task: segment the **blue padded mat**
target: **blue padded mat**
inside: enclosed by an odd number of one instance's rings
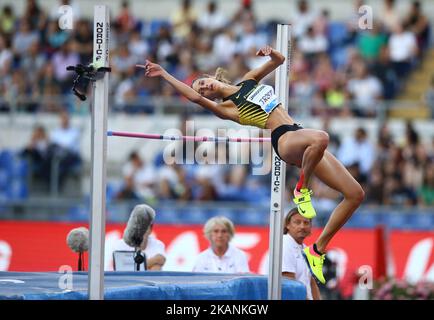
[[[105,272],[105,290],[104,297],[107,301],[111,299],[126,300],[250,300],[267,300],[267,277],[250,274],[246,275],[230,274],[152,271],[147,272]],[[72,290],[64,289],[67,282],[64,274],[52,272],[0,272],[0,299],[46,300],[51,299],[79,300],[88,299],[87,290],[88,276],[87,272],[72,272]],[[304,300],[306,296],[306,288],[301,282],[283,278],[282,283],[282,300]]]

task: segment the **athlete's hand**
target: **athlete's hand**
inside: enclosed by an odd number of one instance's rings
[[[272,52],[273,48],[271,46],[267,45],[263,47],[256,52],[256,55],[259,56],[269,56]]]
[[[136,67],[141,68],[145,70],[145,76],[150,77],[155,77],[162,76],[165,71],[159,64],[153,63],[148,60],[147,59],[144,65],[138,65],[137,63]]]

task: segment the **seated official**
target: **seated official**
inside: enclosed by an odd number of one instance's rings
[[[241,250],[230,244],[230,242],[234,235],[235,231],[233,223],[228,218],[221,216],[211,218],[207,221],[204,227],[204,234],[210,243],[210,247],[198,255],[193,271],[195,272],[240,273],[247,273],[250,271],[246,254]]]

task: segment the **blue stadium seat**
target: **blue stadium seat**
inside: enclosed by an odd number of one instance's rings
[[[379,224],[382,223],[382,216],[378,214],[364,211],[365,212],[361,211],[353,214],[353,215],[348,221],[345,225],[345,227],[350,228],[373,228]]]
[[[238,211],[231,209],[220,208],[216,208],[214,209],[208,209],[206,213],[206,219],[209,219],[216,216],[224,216],[234,222],[235,224],[238,216]]]
[[[333,68],[337,69],[342,67],[346,64],[348,59],[348,55],[347,48],[345,47],[340,47],[338,48],[334,48],[334,49],[330,51],[330,58]]]
[[[261,210],[250,208],[248,208],[238,213],[237,218],[237,223],[241,225],[267,225],[269,222],[269,212],[266,210],[263,211]]]
[[[330,22],[328,26],[327,33],[327,37],[329,41],[329,44],[330,48],[334,48],[342,46],[344,46],[346,41],[348,38],[348,32],[346,24],[342,22]]]
[[[164,158],[164,154],[165,153],[161,152],[157,154],[154,159],[154,166],[157,168],[161,167],[165,165]]]
[[[398,212],[400,213],[395,213],[391,212],[391,213],[384,215],[384,223],[388,228],[393,229],[409,229],[411,225],[410,226],[409,219],[409,215],[404,213]]]
[[[6,170],[0,168],[0,193],[4,191],[9,183],[9,176]]]
[[[154,37],[157,35],[158,35],[160,28],[170,26],[170,22],[168,20],[162,19],[153,19],[144,27],[146,31],[145,32],[145,36],[148,37]]]
[[[67,215],[69,221],[88,221],[89,217],[88,213],[89,211],[90,210],[83,205],[78,205],[69,208]]]
[[[157,213],[155,220],[156,223],[162,223],[173,224],[184,223],[183,217],[188,217],[188,213],[182,212],[182,210],[176,209],[175,207],[171,208],[169,207],[166,207],[162,208],[155,208]],[[181,211],[181,212],[178,212],[178,210]]]
[[[421,213],[417,212],[409,215],[408,220],[409,227],[412,229],[427,230],[432,230],[434,225],[434,215],[429,213]]]

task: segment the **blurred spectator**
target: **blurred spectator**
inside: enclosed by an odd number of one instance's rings
[[[339,79],[335,79],[332,83],[330,88],[327,89],[325,93],[325,100],[329,108],[328,111],[333,115],[337,115],[344,116],[352,114],[348,107],[347,95],[347,91],[345,90],[345,86],[344,81]]]
[[[191,0],[182,0],[181,8],[179,8],[172,14],[171,19],[174,34],[177,39],[185,39],[190,32],[197,19],[197,14],[195,9],[193,8]]]
[[[314,27],[315,34],[320,34],[326,36],[328,31],[330,20],[330,13],[328,9],[322,9],[320,14],[313,24],[313,29]]]
[[[27,0],[27,4],[25,8],[24,16],[23,18],[27,21],[29,22],[29,27],[31,30],[40,31],[44,30],[47,20],[47,16],[45,12],[40,8],[37,0]]]
[[[378,101],[382,98],[382,83],[374,76],[369,74],[365,62],[361,62],[354,65],[355,78],[348,80],[347,89],[354,101],[354,108],[351,109],[353,110],[357,116],[367,117],[376,115],[376,109]]]
[[[218,61],[212,50],[212,44],[209,38],[204,37],[198,40],[196,49],[195,62],[200,70],[202,70],[206,72],[210,72],[218,66]]]
[[[362,57],[368,61],[368,63],[376,60],[379,56],[382,48],[386,46],[387,42],[386,35],[381,32],[379,25],[375,22],[373,25],[373,28],[363,32],[361,32],[358,41],[358,48]]]
[[[298,42],[298,48],[305,56],[310,65],[310,69],[312,68],[319,55],[320,54],[326,52],[328,48],[328,40],[323,34],[316,32],[312,26],[308,26],[306,33],[300,36]]]
[[[399,78],[403,78],[408,75],[411,69],[413,61],[418,51],[417,45],[416,38],[413,32],[405,30],[402,24],[399,24],[390,36],[388,46],[390,54],[390,58],[394,69]]]
[[[60,87],[63,93],[69,92],[72,83],[73,73],[65,69],[69,66],[76,66],[79,62],[79,55],[75,52],[71,50],[72,42],[68,40],[61,46],[60,50],[53,55],[52,60],[53,67],[55,79],[59,82]]]
[[[156,236],[152,234],[154,223],[154,217],[151,224],[143,236],[143,240],[140,249],[142,254],[145,254],[146,258],[146,262],[147,270],[154,271],[161,271],[166,261],[165,243],[156,238]],[[131,247],[125,243],[124,239],[120,239],[113,245],[113,251],[134,251],[136,248]],[[109,255],[112,259],[113,254]],[[127,271],[125,270],[115,270],[118,271]]]
[[[119,83],[114,93],[114,98],[115,106],[116,110],[122,110],[128,112],[134,112],[138,111],[134,104],[136,93],[134,84],[134,80],[130,76],[132,72],[131,70],[129,75],[127,72],[120,73]]]
[[[337,152],[337,157],[345,166],[358,165],[360,174],[361,182],[366,182],[375,159],[375,151],[374,147],[368,138],[367,133],[365,129],[360,127],[356,131],[354,137],[349,137],[345,139],[340,147]]]
[[[2,11],[0,15],[0,34],[2,34],[8,38],[10,38],[12,34],[15,30],[16,24],[16,19],[12,6],[8,5],[4,5],[6,6],[3,6]]]
[[[434,204],[434,163],[432,160],[426,167],[424,174],[423,181],[421,186],[418,190],[421,204],[427,206],[433,206]]]
[[[394,98],[397,92],[399,84],[399,80],[392,63],[391,63],[387,48],[388,47],[383,47],[380,52],[378,59],[371,65],[372,70],[372,74],[380,80],[382,84],[383,88],[383,93],[384,99],[388,100]]]
[[[0,79],[4,79],[8,76],[9,76],[11,68],[12,68],[13,56],[12,52],[10,49],[10,44],[6,37],[5,37],[0,34]]]
[[[93,32],[91,28],[91,24],[87,19],[77,20],[75,34],[73,38],[74,44],[74,51],[78,53],[80,57],[80,63],[85,65],[89,64],[92,60],[93,48]]]
[[[226,25],[228,23],[228,19],[226,17],[223,12],[218,9],[217,2],[213,0],[208,2],[207,9],[205,12],[202,12],[197,21],[198,26],[207,34],[213,36],[218,33],[223,31],[223,29]]]
[[[227,27],[232,29],[234,33],[237,38],[242,37],[243,31],[243,26],[245,22],[251,22],[256,24],[256,18],[255,14],[252,0],[239,0],[240,5],[238,9],[232,18],[229,26]]]
[[[67,31],[60,29],[59,25],[57,20],[53,20],[48,23],[48,25],[47,32],[43,35],[45,35],[44,42],[46,46],[46,53],[50,56],[51,56],[57,51],[67,42],[69,38],[69,34]]]
[[[300,108],[306,112],[311,108],[311,102],[315,94],[317,89],[313,81],[310,79],[310,74],[306,71],[299,74],[297,81],[292,82],[292,94],[291,92],[292,97],[296,102],[299,108]]]
[[[243,55],[236,53],[231,61],[228,66],[228,78],[230,79],[234,79],[233,83],[238,83],[242,81],[241,76],[242,75],[246,73],[250,70],[246,64],[246,62]]]
[[[233,223],[227,218],[222,216],[218,216],[210,219],[206,222],[203,231],[210,244],[210,247],[198,255],[196,262],[193,268],[193,272],[205,272],[228,273],[248,273],[250,271],[246,254],[241,250],[230,244],[231,239],[235,236],[235,229]]]
[[[59,182],[61,189],[67,177],[77,174],[81,166],[80,143],[80,131],[78,128],[71,125],[69,115],[66,111],[62,111],[59,116],[60,120],[60,126],[50,132],[50,142],[56,145],[54,156],[59,165]]]
[[[117,24],[119,28],[121,33],[127,33],[131,32],[136,28],[137,24],[137,20],[132,13],[130,8],[129,1],[125,0],[123,0],[121,4],[121,8],[120,12],[116,18],[115,17],[116,24]]]
[[[174,56],[176,52],[175,46],[175,42],[173,38],[170,30],[168,26],[162,26],[159,30],[158,36],[156,40],[157,47],[156,52],[156,56],[158,61],[165,62],[170,61],[170,58]],[[194,39],[194,48],[196,48],[196,43],[201,39],[196,37]]]
[[[246,54],[252,50],[252,48],[257,51],[261,47],[265,45],[267,41],[265,34],[256,31],[256,26],[253,21],[247,20],[243,22],[243,32],[237,44],[237,52],[242,54]]]
[[[38,42],[33,42],[26,53],[22,56],[21,63],[21,68],[24,70],[32,70],[32,72],[28,72],[27,81],[31,84],[35,86],[37,85],[39,79],[42,75],[43,69],[47,62],[46,56],[42,52],[41,54],[40,46]]]
[[[434,74],[431,79],[430,87],[428,89],[425,94],[425,95],[424,99],[427,105],[431,110],[431,117],[434,118]],[[1,45],[0,43],[0,47],[1,49]],[[1,65],[1,63],[0,62],[0,67]],[[0,61],[1,61],[1,57],[0,59]],[[0,55],[1,56],[1,52]]]
[[[310,8],[308,0],[297,0],[297,10],[293,14],[291,21],[293,26],[293,30],[294,36],[297,39],[303,36],[307,32],[309,27],[313,25],[313,24],[317,19],[318,14]]]
[[[131,36],[130,40],[128,44],[128,49],[135,58],[135,62],[143,61],[148,54],[149,50],[149,47],[147,43],[144,39],[142,39],[140,31],[136,30],[134,30],[131,34]]]
[[[221,166],[213,164],[213,165],[208,163],[206,159],[205,163],[198,166],[195,171],[196,190],[194,194],[195,199],[202,201],[208,201],[217,200],[218,196],[216,186],[221,184],[222,174],[221,170],[222,170]]]
[[[133,151],[129,156],[128,162],[124,165],[122,169],[124,180],[124,185],[130,187],[132,181],[134,185],[134,194],[143,199],[153,199],[155,196],[155,185],[157,181],[157,178],[155,170],[151,164],[146,164],[140,156],[137,151]]]
[[[411,31],[416,37],[419,50],[419,54],[422,54],[427,48],[429,44],[430,36],[430,25],[429,21],[427,17],[423,12],[420,1],[413,1],[410,11],[407,16],[404,20],[405,29]]]
[[[189,200],[193,200],[192,190],[189,182],[187,177],[187,173],[181,165],[174,164],[162,166],[158,171],[159,187],[158,199],[164,199]]]
[[[136,57],[130,52],[127,45],[121,45],[113,56],[111,60],[112,65],[111,63],[112,69],[113,71],[118,74],[129,71],[134,70],[135,66],[135,65],[138,61]]]
[[[385,178],[381,168],[380,163],[375,163],[369,177],[369,186],[366,190],[366,203],[379,205],[383,203],[385,195],[384,194],[384,185]]]
[[[311,234],[312,224],[312,220],[304,218],[298,213],[297,208],[294,208],[289,211],[285,217],[283,234],[282,251],[282,276],[299,281],[305,285],[307,294],[306,299],[309,300],[321,300],[321,296],[317,285],[311,274],[303,256],[302,250],[306,247],[304,243],[305,238]]]
[[[34,42],[39,42],[39,36],[37,32],[33,29],[28,21],[24,19],[20,19],[19,30],[13,35],[12,46],[15,54],[19,56],[23,55],[30,47]]]
[[[313,79],[314,82],[319,91],[325,92],[332,87],[335,80],[335,71],[334,71],[329,58],[326,54],[318,55],[315,67],[313,71],[314,78]]]
[[[49,184],[51,180],[51,172],[52,158],[54,150],[54,146],[49,140],[45,128],[39,125],[34,128],[32,134],[31,139],[27,146],[21,151],[21,156],[29,161],[31,178],[32,182],[37,182],[45,187],[45,191],[49,191]]]
[[[395,0],[384,0],[384,7],[380,16],[381,20],[385,27],[387,33],[389,34],[393,32],[398,28],[401,23],[401,19],[395,6]]]
[[[135,188],[133,176],[125,176],[123,180],[122,186],[120,188],[115,194],[114,198],[118,200],[140,200],[140,196],[136,193]]]
[[[8,79],[5,84],[5,99],[13,110],[28,112],[36,112],[38,105],[32,100],[32,85],[27,82],[25,71],[20,69],[12,73],[12,77]]]
[[[236,41],[234,33],[231,28],[226,28],[223,33],[218,34],[215,38],[213,44],[213,50],[219,64],[229,64],[235,53],[236,49]]]
[[[37,89],[36,87],[37,94],[42,96],[41,105],[40,111],[53,112],[59,112],[64,108],[59,100],[59,96],[61,93],[61,88],[58,82],[55,77],[53,63],[47,63],[44,67],[40,75],[40,77],[37,83]]]
[[[80,151],[80,132],[79,128],[72,126],[70,121],[70,117],[67,111],[63,111],[59,113],[60,126],[52,130],[50,134],[50,140],[57,145],[74,153],[78,154]]]

